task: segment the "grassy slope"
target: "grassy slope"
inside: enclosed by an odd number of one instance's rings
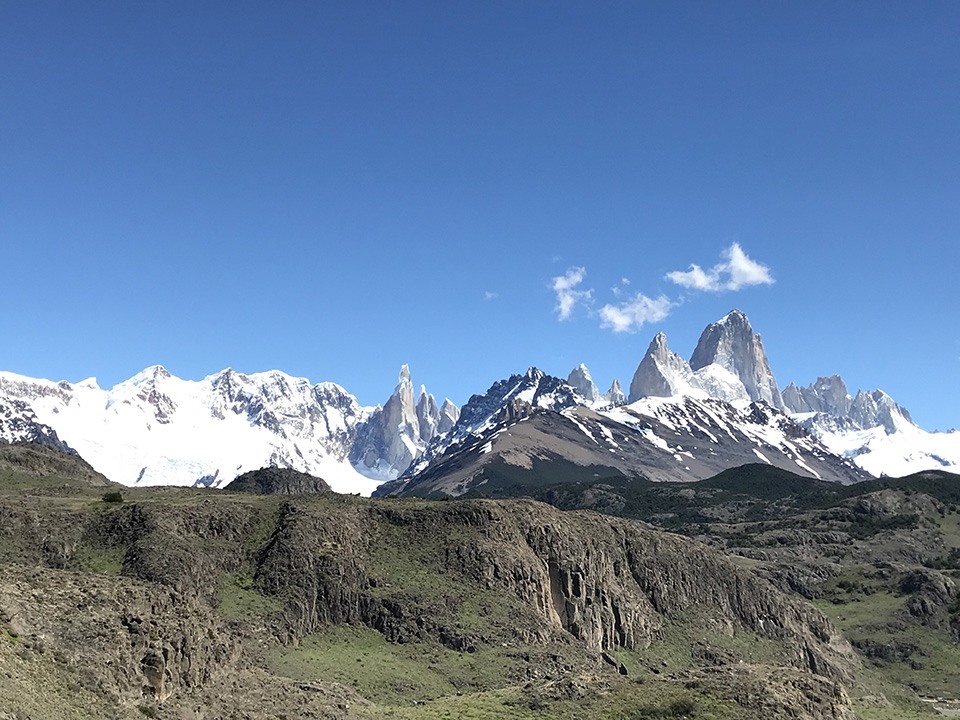
[[[744,716],[723,693],[687,686],[653,671],[659,665],[679,673],[692,665],[691,654],[697,640],[686,626],[668,627],[667,641],[644,653],[622,653],[620,659],[631,672],[626,679],[608,673],[600,680],[576,680],[589,669],[571,670],[569,687],[515,680],[518,668],[531,662],[518,659],[518,649],[485,646],[472,653],[453,651],[433,641],[393,644],[365,626],[339,626],[308,637],[295,647],[275,646],[264,655],[265,666],[275,673],[298,680],[332,679],[355,688],[373,704],[351,708],[351,714],[365,718],[555,718],[582,717],[586,706],[593,718],[695,717],[722,719]],[[688,522],[711,504],[750,497],[768,502],[787,499],[799,508],[822,507],[841,496],[852,497],[861,489],[812,486],[816,492],[804,493],[796,478],[758,470],[729,474],[703,483],[704,496],[691,498],[676,494],[679,488],[656,486],[641,480],[607,479],[635,491],[626,513],[672,513]],[[230,621],[268,618],[278,608],[276,599],[261,594],[252,579],[257,556],[268,539],[277,515],[277,498],[256,498],[190,490],[122,489],[123,501],[191,507],[199,502],[250,507],[256,518],[243,541],[244,560],[237,569],[220,575],[216,593],[220,613]],[[457,623],[481,631],[491,622],[503,623],[504,606],[450,577],[441,577],[424,561],[426,545],[439,539],[412,535],[394,526],[383,526],[372,560],[382,576],[447,608]],[[0,493],[13,501],[88,519],[111,514],[120,504],[103,501],[105,490],[59,476],[37,478],[15,470],[0,470]],[[908,673],[901,665],[870,670],[870,684],[880,687],[913,682],[926,693],[960,687],[960,655],[933,632],[912,639],[923,647],[927,664]],[[889,588],[837,605],[840,577],[818,603],[852,637],[868,637],[872,626],[886,624],[902,603]],[[97,537],[81,533],[78,548],[66,566],[70,570],[110,575],[121,572],[124,548],[102,544]],[[762,662],[776,655],[760,639],[741,635],[733,641],[714,641],[712,651]],[[948,478],[922,477],[912,479],[875,481],[874,485],[929,491],[947,499],[955,492]],[[863,708],[858,712],[866,720],[930,717],[930,713],[908,703],[899,708]],[[0,534],[0,561],[23,561],[27,539]],[[4,667],[16,662],[24,675],[41,677],[34,660],[10,660],[13,638],[0,637],[6,643]],[[938,520],[951,546],[960,548],[960,524],[954,514]],[[12,691],[0,680],[0,701]],[[79,698],[76,703],[95,703],[95,699]]]

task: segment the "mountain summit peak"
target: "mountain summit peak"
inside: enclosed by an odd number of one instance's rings
[[[712,364],[721,367],[739,378],[751,400],[765,402],[779,409],[784,409],[783,400],[763,348],[761,337],[754,333],[746,314],[735,308],[718,322],[708,325],[704,330],[690,360],[690,368],[697,371]]]
[[[596,403],[604,400],[603,396],[593,381],[589,370],[584,363],[580,363],[577,368],[573,369],[568,376],[567,383],[576,390],[590,403]]]
[[[752,330],[749,320],[746,315],[739,308],[734,308],[714,324],[720,325],[727,324],[738,324]]]

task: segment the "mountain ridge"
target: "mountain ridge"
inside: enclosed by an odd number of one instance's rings
[[[127,484],[191,484],[218,487],[243,471],[273,464],[326,478],[337,491],[368,494],[380,484],[420,472],[455,445],[473,442],[494,419],[520,419],[538,408],[558,412],[578,405],[607,413],[608,420],[634,422],[630,412],[663,417],[669,405],[678,417],[693,412],[691,404],[719,401],[728,405],[720,414],[750,424],[751,403],[760,403],[789,419],[823,446],[816,451],[851,460],[872,475],[901,474],[928,468],[960,469],[960,433],[928,433],[917,427],[907,411],[881,390],[861,391],[851,398],[841,377],[821,378],[805,388],[791,383],[780,392],[758,333],[739,309],[706,326],[689,362],[670,350],[664,333],[656,334],[634,373],[627,398],[615,378],[608,393],[601,393],[585,364],[578,365],[564,380],[534,368],[492,384],[486,392],[470,397],[466,414],[448,399],[441,406],[422,384],[416,393],[408,365],[402,367],[394,391],[383,405],[365,407],[341,385],[292,377],[278,370],[243,375],[229,368],[198,381],[182,380],[157,364],[104,391],[92,377],[79,383],[55,382],[0,372],[0,440],[36,440],[78,452],[109,478]],[[649,429],[658,439],[655,443],[667,457],[689,452],[690,439],[682,440]],[[707,421],[698,431],[704,437],[714,432]],[[633,411],[617,416],[616,408],[636,406]],[[694,413],[707,418],[710,411],[699,408]],[[673,480],[688,477],[680,467]],[[763,456],[764,439],[755,449]]]

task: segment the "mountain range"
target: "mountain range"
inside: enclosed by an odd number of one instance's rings
[[[743,312],[736,310],[706,327],[688,361],[669,349],[665,334],[656,334],[636,369],[626,394],[617,379],[602,393],[583,364],[562,380],[535,368],[496,382],[459,408],[449,400],[439,403],[422,385],[416,393],[408,366],[401,368],[396,389],[382,406],[366,407],[339,384],[315,383],[277,371],[247,374],[228,369],[199,381],[179,379],[160,366],[151,367],[106,391],[92,379],[77,383],[47,381],[0,371],[0,440],[38,442],[78,453],[111,480],[129,485],[189,485],[221,487],[244,472],[266,466],[287,467],[324,478],[337,492],[463,494],[484,483],[516,479],[519,470],[533,483],[560,472],[668,480],[698,480],[739,464],[760,461],[804,475],[843,482],[930,469],[960,470],[960,432],[927,432],[915,425],[907,411],[881,390],[850,392],[840,376],[822,377],[809,386],[779,388],[758,335]]]

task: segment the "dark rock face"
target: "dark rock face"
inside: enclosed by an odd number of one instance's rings
[[[483,394],[472,396],[459,412],[456,422],[445,434],[435,436],[421,455],[397,480],[385,483],[377,489],[376,494],[387,495],[396,492],[406,485],[408,479],[437,462],[442,457],[472,445],[498,425],[531,416],[538,409],[557,411],[578,406],[581,402],[576,391],[564,380],[544,373],[537,368],[531,368],[523,375],[515,375],[495,383]]]
[[[264,468],[242,474],[223,488],[224,492],[242,492],[263,495],[269,494],[284,495],[300,495],[331,492],[329,485],[323,480],[305,473],[286,468]]]
[[[10,444],[0,443],[0,469],[5,468],[35,475],[40,477],[57,476],[66,480],[76,480],[88,485],[101,486],[113,485],[103,475],[97,472],[78,455],[68,448],[52,446],[45,443],[26,442]]]
[[[33,410],[22,400],[0,397],[0,438],[6,439],[0,442],[19,443],[33,443],[46,446],[62,452],[76,455],[76,451],[63,441],[59,437],[54,429],[38,421]]]
[[[690,360],[690,367],[695,371],[711,364],[717,364],[735,374],[742,382],[752,400],[765,402],[779,409],[785,408],[783,401],[763,348],[761,337],[754,333],[747,317],[740,310],[734,310],[718,322],[708,325],[703,332]]]
[[[421,560],[484,591],[497,591],[515,603],[510,627],[502,627],[503,641],[544,642],[558,632],[570,634],[595,651],[645,647],[660,640],[665,621],[673,617],[699,615],[710,631],[731,635],[746,630],[782,643],[792,666],[835,679],[848,678],[858,662],[848,644],[817,611],[786,596],[702,545],[680,537],[643,529],[634,523],[587,513],[564,513],[534,502],[463,501],[416,509],[377,505],[342,507],[334,523],[323,508],[289,505],[284,509],[257,576],[263,591],[287,599],[286,623],[295,637],[310,633],[328,623],[363,622],[398,640],[433,633],[464,642],[461,630],[430,619],[428,608],[410,596],[372,591],[385,581],[371,539],[388,527],[410,540],[425,532],[439,549]]]

